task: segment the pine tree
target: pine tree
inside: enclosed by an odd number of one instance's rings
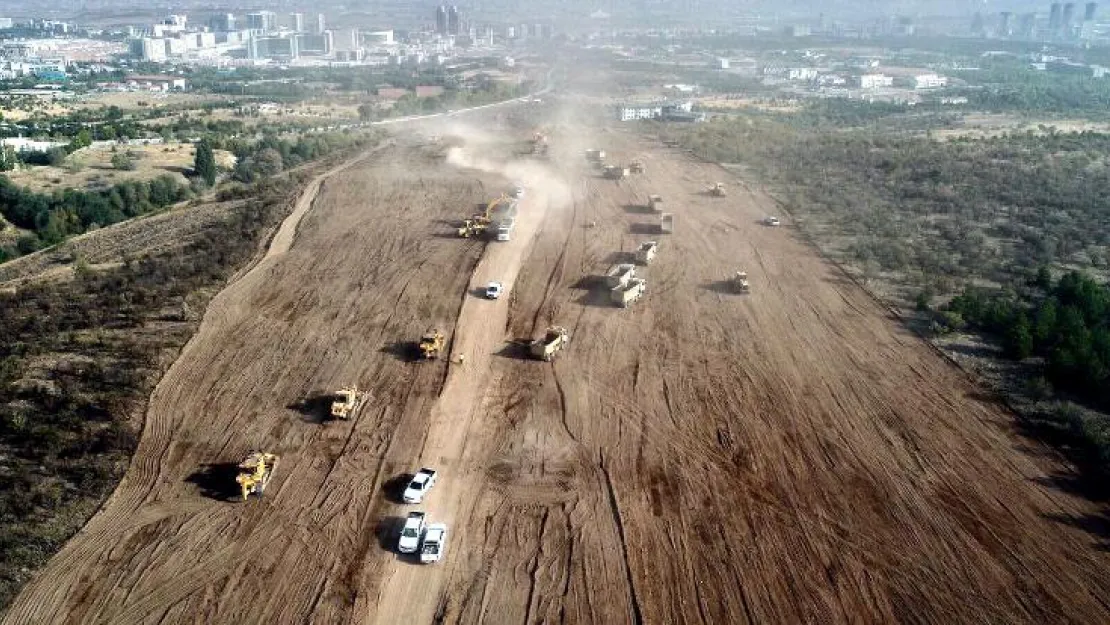
[[[195,174],[201,178],[207,185],[211,186],[215,184],[217,175],[217,169],[213,149],[207,140],[203,140],[198,143],[196,150],[194,169]]]

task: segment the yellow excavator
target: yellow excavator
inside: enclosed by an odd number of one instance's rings
[[[458,236],[465,238],[469,238],[474,236],[478,236],[486,232],[491,224],[492,220],[491,216],[495,207],[502,202],[510,199],[507,195],[502,194],[488,203],[483,213],[476,214],[464,220],[462,226],[458,228]]]
[[[275,454],[264,452],[254,452],[238,465],[239,471],[236,480],[242,489],[242,501],[246,501],[251,493],[261,497],[269,483],[277,466],[279,458]]]
[[[331,405],[331,417],[341,419],[349,419],[352,414],[360,408],[367,398],[368,393],[361,391],[356,387],[345,387],[335,393],[333,401]]]

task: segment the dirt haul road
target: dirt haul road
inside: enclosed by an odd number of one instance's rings
[[[785,229],[760,226],[770,203],[731,184],[727,199],[707,197],[700,190],[725,176],[720,170],[610,132],[605,148],[620,158],[643,157],[648,172],[617,184],[567,166],[529,183],[546,188],[524,198],[520,229],[511,243],[482,245],[449,237],[446,221],[496,190],[502,179],[433,162],[410,148],[395,147],[328,180],[288,251],[266,261],[215,299],[200,332],[156,390],[136,461],[106,507],[19,596],[6,622],[491,623],[1110,622],[1108,556],[1078,524],[1098,511],[1053,485],[1051,459],[1013,434],[1009,416],[979,399],[969,382]],[[422,510],[452,526],[445,562],[422,568],[391,553],[397,524],[408,510],[388,497],[396,476],[425,463],[443,472]],[[655,262],[639,271],[648,281],[647,297],[625,310],[610,307],[595,277],[652,237],[662,242]],[[265,501],[225,502],[227,466],[254,447],[276,451],[283,459]],[[297,400],[353,381],[369,388],[375,398],[350,422],[319,423]],[[404,347],[432,322],[442,324],[466,364],[410,362]],[[553,365],[527,360],[513,340],[537,335],[552,321],[570,328],[572,345]],[[648,193],[662,193],[677,219],[673,236],[654,233],[657,218],[640,207]],[[471,292],[490,278],[514,284],[506,299],[488,303]],[[752,294],[733,295],[724,281],[739,268],[748,271]],[[562,178],[571,194],[565,203],[548,182]]]

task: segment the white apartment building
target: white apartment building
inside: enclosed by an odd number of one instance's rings
[[[914,83],[915,89],[928,89],[944,87],[947,85],[947,77],[946,77],[931,73],[914,76]]]
[[[877,74],[864,74],[859,76],[855,81],[861,89],[869,89],[883,87],[889,87],[893,85],[893,77],[875,73]]]

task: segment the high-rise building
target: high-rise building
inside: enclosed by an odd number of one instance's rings
[[[446,6],[441,5],[436,8],[436,30],[437,34],[444,35],[448,35],[448,15]]]
[[[298,38],[292,34],[283,36],[251,36],[248,45],[248,56],[252,59],[295,60],[299,57]]]
[[[326,24],[325,17],[323,13],[319,13],[316,18],[315,30],[316,34],[322,34],[326,32]]]
[[[1097,9],[1097,3],[1093,2],[1089,2],[1085,4],[1084,18],[1083,19],[1088,22],[1094,20]]]
[[[1019,23],[1018,32],[1019,36],[1028,39],[1033,39],[1036,21],[1036,15],[1033,13],[1023,13]]]
[[[252,31],[267,32],[271,32],[275,30],[275,13],[271,11],[261,11],[257,12],[246,14],[246,27]]]
[[[211,30],[218,32],[229,32],[235,30],[236,22],[235,16],[230,13],[225,13],[223,14],[217,14],[210,18],[209,23]]]
[[[453,5],[447,9],[447,30],[449,35],[459,35],[461,31],[460,18],[460,14],[457,6]]]
[[[1003,37],[1008,37],[1012,35],[1012,23],[1011,25],[1012,12],[1005,11],[1000,13],[998,36]]]
[[[1074,16],[1075,8],[1075,4],[1071,2],[1063,4],[1063,9],[1060,27],[1062,32],[1065,36],[1069,36],[1071,28],[1072,20]]]
[[[305,32],[305,21],[303,13],[295,12],[290,14],[290,29],[298,33]]]
[[[1061,3],[1052,3],[1050,7],[1050,11],[1048,29],[1054,36],[1059,31],[1061,20]]]

